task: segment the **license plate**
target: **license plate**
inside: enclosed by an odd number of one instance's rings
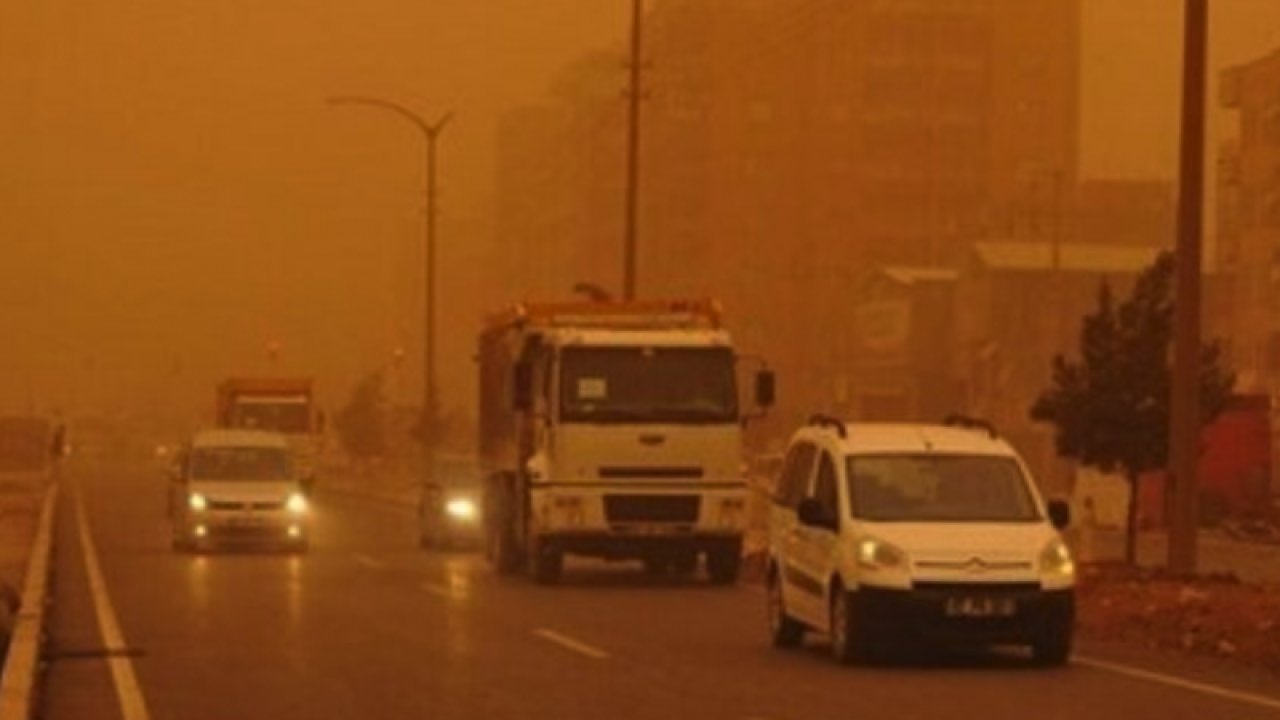
[[[235,516],[228,519],[229,524],[236,527],[260,527],[266,523],[266,519],[255,516]]]
[[[950,617],[968,617],[972,618],[993,617],[1007,617],[1016,614],[1016,603],[1014,598],[986,596],[957,596],[947,598],[945,606],[945,614]]]

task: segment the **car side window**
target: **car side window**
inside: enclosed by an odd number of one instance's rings
[[[823,509],[825,517],[837,522],[840,515],[836,465],[830,454],[826,452],[822,452],[818,462],[818,468],[813,495]]]
[[[810,444],[802,442],[792,447],[787,456],[779,488],[777,502],[786,507],[795,509],[806,495],[808,488],[808,481],[811,474],[816,448]]]

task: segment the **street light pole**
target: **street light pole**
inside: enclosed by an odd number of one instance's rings
[[[638,240],[638,196],[639,174],[640,122],[641,83],[643,0],[633,0],[629,72],[627,162],[624,240],[623,300],[634,300],[636,296]]]
[[[383,109],[394,113],[408,121],[422,133],[425,141],[425,196],[424,247],[425,265],[424,292],[424,324],[423,399],[422,422],[427,458],[428,480],[433,470],[432,465],[437,439],[436,327],[435,318],[437,306],[436,278],[437,154],[437,139],[454,115],[450,111],[431,124],[416,113],[402,105],[384,99],[360,96],[336,96],[328,99],[329,105],[363,105]]]

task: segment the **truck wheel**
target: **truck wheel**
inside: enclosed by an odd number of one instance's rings
[[[535,543],[530,553],[530,570],[534,580],[539,584],[552,585],[559,581],[563,565],[563,552],[553,544],[545,542]]]
[[[720,585],[734,584],[738,579],[740,573],[742,560],[740,544],[735,543],[727,546],[715,548],[707,552],[707,571],[712,583]]]
[[[692,575],[697,571],[699,558],[698,553],[691,551],[677,553],[671,560],[670,567],[673,573],[677,575],[686,577]]]
[[[664,574],[667,569],[667,562],[665,558],[658,554],[653,554],[645,555],[642,560],[645,572],[647,575],[656,577]]]
[[[507,527],[502,527],[491,531],[489,545],[491,549],[491,556],[494,566],[499,574],[508,575],[516,573],[520,568],[520,558],[513,533]]]

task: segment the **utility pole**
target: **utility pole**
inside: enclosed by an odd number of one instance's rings
[[[1174,360],[1171,387],[1170,468],[1174,487],[1167,560],[1169,569],[1178,573],[1194,573],[1197,562],[1197,468],[1200,438],[1201,304],[1201,276],[1206,62],[1207,44],[1207,0],[1185,0],[1183,84],[1178,223],[1176,252]]]
[[[624,241],[623,300],[634,300],[636,296],[638,239],[637,235],[640,132],[640,105],[642,97],[641,77],[642,63],[642,28],[644,4],[643,0],[633,0],[629,70],[630,82],[628,92],[628,124]]]

